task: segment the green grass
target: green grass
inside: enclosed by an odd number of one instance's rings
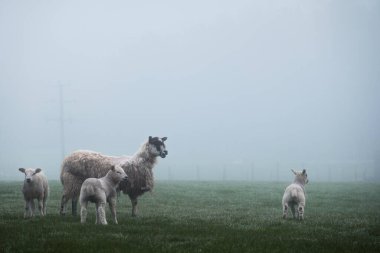
[[[90,206],[87,224],[80,224],[80,217],[65,216],[61,218],[58,213],[61,185],[57,182],[50,182],[51,194],[48,203],[48,215],[43,218],[23,219],[24,202],[21,193],[21,182],[0,182],[0,252],[240,252],[380,252],[380,184],[342,183],[338,184],[314,183],[307,186],[307,198],[304,221],[286,220],[281,219],[282,210],[281,199],[286,183],[224,182],[157,182],[153,194],[145,194],[139,201],[139,218],[130,217],[131,204],[123,195],[118,205],[118,213],[119,225],[112,224],[109,209],[106,210],[109,226],[95,225],[94,204]]]

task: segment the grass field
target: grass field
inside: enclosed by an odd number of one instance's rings
[[[105,226],[95,225],[94,205],[90,206],[87,224],[83,225],[79,222],[80,217],[65,216],[61,218],[58,213],[61,185],[57,182],[50,182],[51,194],[48,203],[48,215],[43,218],[23,219],[23,201],[20,189],[22,182],[0,182],[0,252],[341,252],[380,252],[380,184],[342,183],[337,184],[321,183],[312,183],[307,186],[307,198],[304,221],[285,220],[281,218],[281,199],[286,183],[224,182],[157,182],[154,193],[145,195],[140,199],[139,206],[140,215],[137,219],[130,216],[131,204],[123,195],[118,205],[118,213],[119,225],[113,225],[108,207],[106,211],[109,225]]]

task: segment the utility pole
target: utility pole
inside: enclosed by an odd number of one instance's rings
[[[65,123],[67,120],[65,117],[65,109],[64,107],[65,103],[70,102],[66,100],[65,101],[64,90],[64,86],[68,86],[58,82],[57,86],[54,85],[54,87],[58,87],[58,107],[59,105],[58,112],[58,117],[51,119],[48,120],[58,122],[59,126],[59,142],[61,159],[63,160],[65,157],[65,146],[66,148],[65,141],[66,137],[65,132]]]
[[[63,91],[63,86],[60,82],[59,85],[59,116],[60,134],[60,139],[61,157],[63,162],[64,156],[65,158],[65,134],[64,115],[64,101],[63,96],[64,98]]]

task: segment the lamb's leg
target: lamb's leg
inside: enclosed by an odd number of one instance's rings
[[[99,212],[98,213],[99,207],[99,203],[96,202],[95,204],[96,206],[95,213],[96,211],[96,217],[95,224],[99,224],[100,223]]]
[[[303,218],[304,212],[304,206],[301,202],[299,206],[298,205],[299,220],[303,220],[304,216]]]
[[[100,202],[98,207],[97,210],[99,217],[99,223],[105,225],[107,225],[106,217],[105,212],[105,207],[106,203],[104,202]]]
[[[41,216],[44,216],[43,209],[43,199],[41,198],[36,199],[38,200],[38,208]]]
[[[112,198],[111,200],[110,198],[109,205],[113,219],[114,219],[115,224],[119,224],[118,223],[116,215],[116,198]]]
[[[296,215],[295,210],[296,212],[294,204],[291,204],[290,206],[293,217],[294,220],[296,218],[295,213]]]
[[[76,197],[77,198],[73,198],[72,201],[72,215],[75,216],[77,215],[77,206],[78,198]]]
[[[65,215],[66,213],[66,206],[69,199],[65,193],[63,193],[61,200],[60,215]]]
[[[29,200],[28,205],[29,203],[29,207],[28,210],[29,208],[28,217],[32,217],[33,216],[34,200]]]
[[[132,217],[136,217],[137,215],[137,202],[138,204],[137,198],[131,198],[132,208]]]
[[[85,223],[86,222],[87,214],[87,210],[88,202],[86,201],[84,201],[80,203],[81,207],[81,223]]]
[[[283,206],[283,217],[282,215],[283,219],[285,219],[287,218],[288,207],[288,204],[286,203],[284,203]]]
[[[45,216],[46,214],[46,206],[47,198],[45,194],[43,201],[43,212]]]
[[[30,217],[34,217],[35,207],[34,199],[30,200]]]
[[[27,218],[29,215],[29,208],[30,206],[29,201],[25,201],[25,205],[24,218]]]

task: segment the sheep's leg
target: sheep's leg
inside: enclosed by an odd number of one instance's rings
[[[298,215],[299,220],[303,220],[304,216],[303,218],[304,212],[304,206],[301,202],[300,205],[298,207],[298,211],[299,217]]]
[[[29,205],[28,210],[29,208],[28,217],[32,217],[33,216],[34,200],[29,200],[28,205]]]
[[[85,201],[80,203],[81,205],[81,223],[85,223],[86,222],[87,214],[87,209],[88,203],[89,202]]]
[[[41,216],[44,216],[43,207],[43,199],[42,198],[38,198],[38,208]]]
[[[30,206],[29,201],[25,201],[25,205],[24,218],[27,218],[29,214],[29,208]]]
[[[96,202],[95,204],[96,206],[95,213],[96,211],[96,217],[95,224],[99,224],[100,221],[98,209],[99,209],[99,203]]]
[[[138,204],[137,198],[131,198],[132,208],[132,217],[136,217],[137,215],[137,202]]]
[[[105,202],[100,202],[97,209],[97,212],[99,216],[99,223],[103,225],[107,225],[106,217],[105,212]]]
[[[77,215],[77,206],[78,198],[73,198],[72,201],[72,215],[75,216]]]
[[[114,220],[115,224],[119,224],[118,223],[116,215],[116,198],[112,198],[109,202],[109,206],[111,211],[112,216]]]
[[[293,217],[294,220],[296,218],[295,213],[296,215],[295,211],[296,212],[294,204],[291,204],[290,206]]]
[[[43,212],[45,216],[46,214],[46,207],[47,197],[45,196],[43,200]]]
[[[283,217],[282,215],[283,219],[285,219],[287,218],[288,207],[288,205],[286,202],[283,206]]]
[[[35,204],[33,199],[31,200],[30,201],[30,217],[33,217],[34,216],[35,208]]]
[[[65,193],[62,195],[61,202],[60,215],[65,215],[66,213],[66,206],[69,199],[69,197],[68,199]]]

